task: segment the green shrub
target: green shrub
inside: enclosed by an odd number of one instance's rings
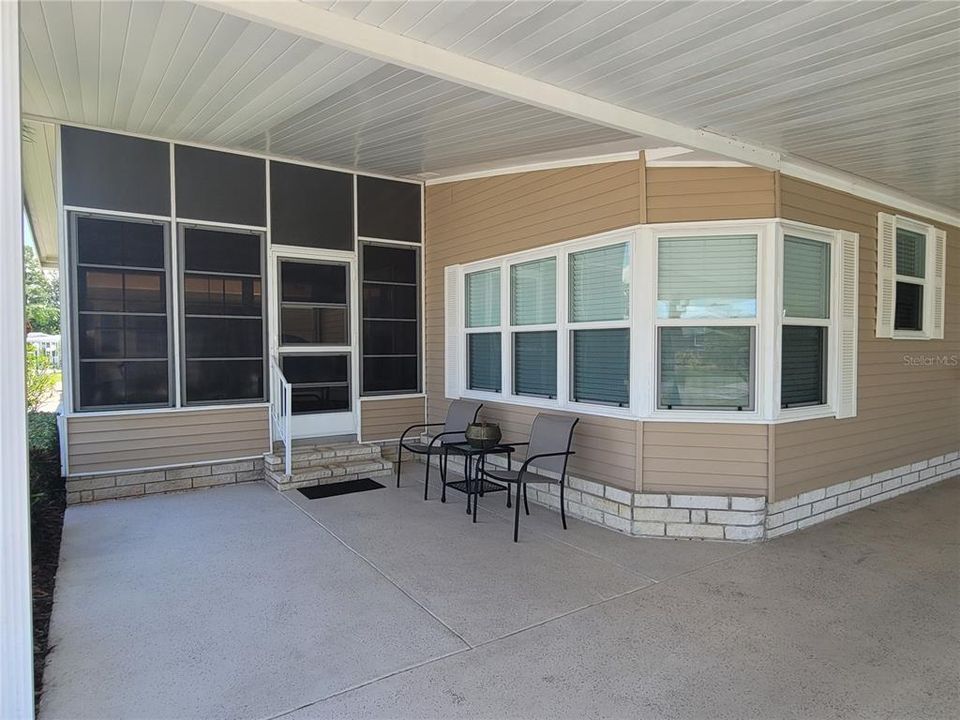
[[[64,491],[64,484],[60,474],[60,453],[56,413],[29,412],[28,417],[28,437],[31,495],[32,506],[36,507],[54,499]]]
[[[56,390],[60,375],[54,371],[49,359],[42,353],[28,346],[25,352],[26,398],[28,412],[34,413],[38,411],[40,407]]]

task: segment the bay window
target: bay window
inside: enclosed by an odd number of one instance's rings
[[[657,289],[656,312],[658,354],[658,409],[698,409],[744,411],[754,410],[756,328],[757,322],[757,260],[758,236],[750,234],[733,235],[661,236],[657,237]]]
[[[783,422],[814,417],[853,417],[857,410],[858,235],[777,219],[643,225],[470,265],[445,267],[445,385],[447,397],[471,396],[591,414],[686,422]],[[914,248],[912,261],[905,258],[901,267],[912,272],[920,265]]]

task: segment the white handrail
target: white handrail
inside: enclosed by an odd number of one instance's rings
[[[291,434],[292,402],[292,387],[285,377],[276,356],[270,356],[270,407],[271,453],[273,449],[273,443],[278,439],[284,444],[285,475],[289,476],[291,472],[292,439]]]

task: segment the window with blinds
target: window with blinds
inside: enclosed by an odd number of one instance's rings
[[[465,324],[467,329],[466,348],[466,385],[468,389],[499,393],[502,389],[502,351],[500,287],[500,267],[465,274]]]
[[[827,352],[830,321],[831,243],[793,235],[785,235],[783,239],[783,320],[781,332],[781,367],[780,408],[791,408],[827,404]]]
[[[757,235],[742,235],[722,236],[718,235],[702,237],[661,237],[658,244],[658,286],[657,317],[673,319],[754,318],[757,312]]]
[[[657,242],[657,295],[656,306],[658,354],[658,407],[662,409],[696,409],[744,411],[754,410],[754,354],[757,317],[757,234],[660,237]]]
[[[513,358],[512,391],[514,395],[529,396],[553,399],[557,394],[557,310],[556,306],[557,288],[557,258],[550,257],[516,264],[510,266],[510,323],[515,329],[512,335]],[[520,327],[531,328],[526,331],[515,331]]]
[[[923,331],[923,296],[925,273],[926,235],[899,226],[896,231],[896,299],[894,311],[894,330]]]
[[[570,399],[575,402],[607,405],[625,408],[629,406],[630,392],[630,329],[629,324],[630,284],[630,252],[627,242],[570,253],[568,267],[569,321],[572,365],[569,382]]]

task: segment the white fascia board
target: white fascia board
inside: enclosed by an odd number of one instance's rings
[[[955,210],[924,202],[886,186],[855,175],[800,159],[784,158],[781,165],[782,174],[821,185],[885,205],[899,211],[913,214],[939,222],[960,226],[960,214]]]
[[[628,133],[662,140],[664,145],[679,145],[718,154],[728,158],[771,170],[779,168],[780,157],[778,152],[703,130],[688,127],[587,96],[473,59],[299,2],[247,2],[240,0],[202,0],[200,4],[215,10],[392,64],[529,105]]]

